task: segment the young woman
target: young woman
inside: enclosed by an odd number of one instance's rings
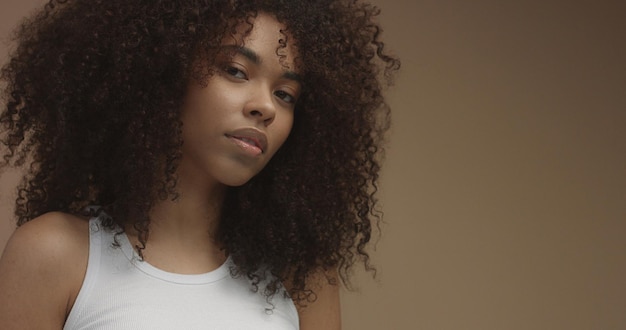
[[[27,165],[16,203],[17,228],[0,259],[0,329],[339,329],[340,323],[338,288],[340,280],[347,284],[349,271],[357,261],[369,268],[366,246],[379,217],[375,208],[381,137],[388,125],[388,110],[381,91],[400,62],[385,54],[376,22],[377,8],[357,1],[315,1],[271,0],[254,1],[164,0],[51,0],[42,11],[21,25],[17,33],[18,47],[2,71],[6,105],[0,117],[3,167]]]

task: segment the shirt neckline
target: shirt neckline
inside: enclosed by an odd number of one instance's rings
[[[194,285],[207,284],[218,281],[230,275],[230,270],[234,265],[230,256],[226,260],[224,263],[214,270],[206,273],[196,274],[182,274],[165,271],[150,264],[149,262],[142,260],[132,246],[128,237],[125,232],[123,232],[116,237],[125,256],[134,267],[149,276],[168,282],[177,284]]]

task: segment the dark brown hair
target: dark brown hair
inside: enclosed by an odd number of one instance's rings
[[[376,7],[359,1],[304,1],[284,0],[264,1],[154,0],[53,0],[39,13],[24,22],[16,32],[17,48],[0,74],[5,83],[6,107],[0,116],[1,141],[4,146],[2,166],[30,165],[19,189],[15,212],[20,225],[50,210],[78,214],[88,205],[99,205],[110,217],[109,227],[132,225],[139,231],[142,244],[148,239],[149,225],[148,211],[157,200],[176,197],[176,170],[182,151],[180,108],[189,80],[206,81],[219,42],[233,30],[235,22],[244,22],[259,12],[269,12],[287,27],[283,46],[291,42],[298,48],[302,74],[303,92],[296,106],[294,126],[290,137],[262,172],[242,186],[229,188],[219,225],[218,239],[236,263],[239,272],[257,283],[262,279],[259,269],[268,269],[277,279],[264,290],[269,297],[276,292],[279,281],[289,281],[293,286],[292,296],[297,302],[313,298],[306,279],[317,270],[338,268],[344,283],[354,262],[361,261],[369,268],[369,257],[365,248],[380,217],[375,207],[382,137],[389,124],[389,110],[381,93],[400,61],[386,54],[375,17],[380,13]]]

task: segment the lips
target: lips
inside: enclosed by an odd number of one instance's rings
[[[239,145],[243,148],[253,153],[257,153],[259,154],[264,153],[267,149],[267,139],[264,133],[256,129],[252,128],[242,128],[225,134],[227,137],[232,139]]]

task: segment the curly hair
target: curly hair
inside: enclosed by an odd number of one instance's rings
[[[366,246],[382,215],[375,206],[384,132],[389,126],[390,112],[382,93],[399,67],[399,60],[385,52],[376,18],[379,8],[356,0],[149,0],[51,0],[42,11],[23,22],[16,32],[17,47],[2,70],[6,106],[0,117],[0,140],[5,147],[1,167],[30,165],[18,189],[15,210],[18,226],[50,210],[79,214],[89,205],[99,205],[111,217],[105,225],[111,228],[132,225],[139,233],[139,242],[144,248],[149,234],[149,211],[157,201],[176,198],[176,170],[181,157],[181,130],[180,111],[189,81],[206,82],[222,38],[234,33],[236,25],[266,11],[286,26],[281,48],[292,42],[299,51],[303,90],[296,106],[293,129],[287,141],[262,171],[241,187],[230,187],[224,202],[216,238],[238,266],[235,272],[258,284],[263,279],[258,270],[267,269],[276,278],[264,291],[268,298],[277,292],[280,281],[290,281],[292,298],[298,302],[316,299],[307,280],[320,269],[338,269],[340,277],[347,286],[353,264],[361,262],[371,270]]]

